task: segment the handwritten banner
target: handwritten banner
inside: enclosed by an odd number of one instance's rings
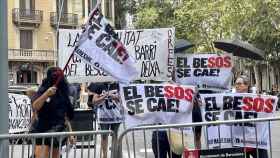
[[[8,106],[9,118],[9,133],[12,133],[25,132],[29,130],[29,127],[31,119],[31,105],[30,100],[27,96],[23,95],[9,93],[9,102]]]
[[[198,87],[209,88],[221,88],[228,89],[231,85],[231,78],[233,63],[232,56],[229,54],[218,55],[216,54],[180,54],[176,56],[176,81],[182,84],[193,85],[197,85]]]
[[[183,86],[172,84],[131,84],[129,85],[120,85],[120,92],[122,101],[125,111],[125,122],[128,127],[138,126],[140,125],[160,123],[163,124],[188,123],[192,122],[192,111],[193,105],[192,103],[194,95],[194,86]]]
[[[261,118],[272,117],[276,109],[277,97],[273,96],[252,94],[248,93],[225,93],[221,94],[205,94],[201,95],[202,99],[202,112],[204,121],[216,121],[231,120],[248,119]],[[257,143],[259,148],[267,149],[269,144],[269,137],[268,122],[261,122],[255,123],[249,122],[244,124],[244,129],[242,124],[236,124],[216,126],[211,126],[207,128],[208,139],[208,143],[210,148],[219,147],[221,144],[221,148],[237,146],[256,147]],[[255,141],[257,136],[257,142]]]
[[[136,60],[136,67],[139,74],[136,78],[138,80],[148,80],[167,81],[171,79],[172,73],[172,68],[174,65],[174,41],[175,33],[174,28],[163,28],[159,29],[154,29],[132,30],[124,30],[116,31],[119,38],[126,48],[130,56]],[[113,81],[114,79],[100,69],[95,67],[101,67],[98,63],[94,67],[88,64],[83,62],[78,56],[74,56],[70,62],[65,73],[69,82],[76,82],[80,83],[93,81],[98,82]],[[79,39],[80,34],[80,30],[60,29],[59,32],[59,54],[58,58],[60,67],[64,67],[70,55],[73,50]]]

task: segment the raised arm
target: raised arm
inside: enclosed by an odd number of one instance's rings
[[[32,104],[32,106],[34,110],[39,111],[43,106],[45,102],[46,100],[47,102],[47,99],[55,94],[57,89],[56,87],[50,87],[49,89],[45,91],[42,95],[37,98],[36,98]]]

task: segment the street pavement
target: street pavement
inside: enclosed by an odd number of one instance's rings
[[[153,158],[154,156],[152,150],[152,146],[151,141],[152,131],[136,131],[138,132],[134,132],[134,138],[131,132],[126,136],[122,143],[123,149],[122,154],[123,152],[123,158]],[[65,158],[89,158],[87,157],[94,158],[94,157],[99,158],[100,156],[100,137],[98,137],[97,140],[96,148],[91,148],[89,149],[87,148],[88,144],[93,145],[95,141],[85,142],[85,147],[82,149],[78,148],[74,149],[70,149],[68,155],[64,152],[62,157]],[[280,121],[276,122],[273,122],[271,132],[272,130],[272,138],[271,136],[272,144],[272,158],[278,158],[280,154]],[[26,145],[23,149],[21,145],[16,145],[18,146],[14,146],[14,149],[13,156],[10,155],[10,158],[28,158],[28,149]],[[193,136],[190,135],[186,138],[188,138],[188,144],[192,149],[193,147]],[[123,126],[121,126],[119,133],[122,133],[124,130]],[[280,116],[280,112],[277,112],[276,116]],[[205,143],[203,138],[202,143],[202,144],[206,144]],[[78,142],[78,146],[82,145],[80,144],[82,143]],[[25,152],[23,153],[20,151],[24,150]],[[113,158],[117,158],[114,154]],[[134,140],[134,144],[136,145],[133,145],[133,138]],[[202,147],[206,149],[205,145]],[[110,156],[110,151],[108,156],[109,158]],[[109,143],[111,139],[109,137]]]

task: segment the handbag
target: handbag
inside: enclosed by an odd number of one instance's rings
[[[187,143],[187,138],[186,134],[183,134],[185,133],[181,131],[176,129],[173,129],[169,131],[168,130],[167,134],[170,147],[171,151],[176,154],[179,155],[181,155],[184,151],[185,147],[188,146]]]

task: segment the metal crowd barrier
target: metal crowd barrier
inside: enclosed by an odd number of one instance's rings
[[[273,147],[272,142],[278,139],[277,137],[272,140],[272,131],[271,126],[273,122],[271,121],[279,121],[280,117],[274,117],[272,118],[243,119],[241,120],[217,121],[213,122],[204,122],[183,124],[163,125],[144,126],[132,128],[125,130],[118,138],[118,149],[117,158],[159,158],[166,157],[162,155],[154,156],[154,150],[160,151],[160,148],[164,148],[166,144],[160,144],[159,139],[163,139],[163,135],[158,135],[158,132],[165,130],[168,137],[171,137],[171,130],[178,129],[182,133],[180,137],[183,147],[185,148],[184,151],[180,157],[187,158],[208,157],[214,158],[219,157],[223,158],[227,157],[234,158],[247,158],[246,153],[250,152],[256,154],[253,158],[265,158],[259,155],[258,145],[254,148],[249,148],[244,144],[244,147],[236,146],[228,148],[223,148],[221,144],[220,130],[220,126],[226,124],[231,125],[238,124],[242,124],[243,132],[244,133],[244,123],[268,122],[269,144],[268,142],[269,147],[267,151],[268,158],[279,157],[278,153],[272,153]],[[210,150],[208,142],[207,140],[208,135],[204,133],[208,133],[205,127],[209,127],[210,126],[215,126],[219,127],[218,133],[219,137],[219,146]],[[185,132],[186,128],[191,127],[191,129],[198,126],[203,126],[202,131],[201,142],[202,144],[200,149],[195,149],[196,147],[194,137],[194,135],[187,135],[187,137],[183,136]],[[187,139],[188,147],[195,150],[190,150],[192,155],[187,156],[188,149],[186,148],[185,139]],[[156,139],[156,144],[154,139],[152,140],[152,133],[157,134]],[[256,141],[258,137],[262,137],[257,134],[257,130],[255,130]],[[274,147],[279,149],[276,149],[280,155],[279,147],[278,145]],[[177,158],[177,157],[170,154],[169,157],[170,158]],[[245,143],[246,140],[245,135],[243,133],[243,139]],[[170,146],[169,151],[171,153],[172,151]],[[156,147],[152,146],[155,142]],[[234,153],[239,153],[237,152],[241,152],[239,155]],[[126,141],[126,145],[124,145],[124,141]],[[274,131],[277,133],[280,131]]]
[[[39,139],[43,145],[49,143],[50,147],[49,151],[52,153],[55,142],[58,142],[59,158],[96,158],[101,156],[100,141],[101,140],[100,136],[104,135],[108,135],[108,140],[117,140],[112,137],[116,137],[112,131],[106,130],[101,131],[88,131],[66,132],[43,133],[21,134],[14,134],[0,135],[0,140],[9,140],[9,158],[35,158],[34,153],[35,152],[36,140],[38,143]],[[67,141],[70,136],[74,136],[76,141],[73,145]],[[107,155],[113,157],[113,149],[109,150],[109,146],[107,150]],[[53,158],[52,154],[49,154],[49,158]],[[114,146],[110,147],[114,149]],[[112,143],[107,143],[110,144]],[[41,153],[44,154],[46,153]]]

